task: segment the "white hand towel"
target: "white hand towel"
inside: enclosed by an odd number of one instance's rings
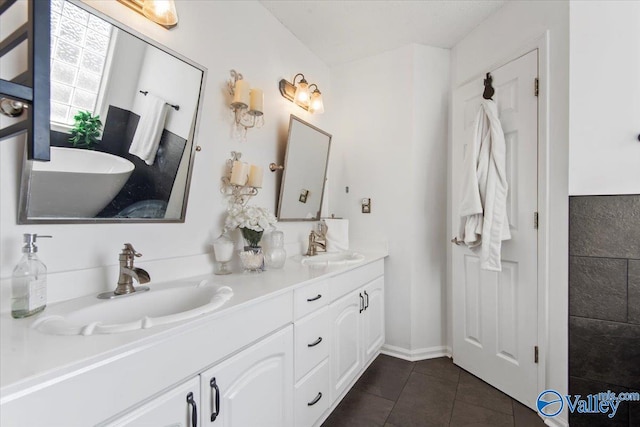
[[[145,162],[149,166],[153,165],[167,117],[168,107],[166,101],[149,93],[146,95],[143,110],[132,142],[129,151],[129,153],[137,156]]]
[[[348,230],[349,222],[347,219],[328,219],[330,218],[324,220],[327,226],[326,239],[326,246],[327,252],[334,252],[345,251],[349,249],[349,234]]]

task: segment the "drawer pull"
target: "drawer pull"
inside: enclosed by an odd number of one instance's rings
[[[366,302],[364,308],[365,310],[368,309],[369,305],[369,296],[367,292],[365,291],[364,290],[364,294],[366,298]]]
[[[308,299],[307,298],[307,302],[312,302],[317,300],[321,298],[323,296],[320,294],[316,295],[318,296]]]
[[[323,339],[321,338],[323,337],[318,337],[318,339],[312,343],[308,344],[308,347],[313,347],[321,343]]]
[[[308,402],[308,406],[312,406],[316,404],[322,398],[322,394],[320,391],[317,396],[310,402]]]
[[[364,310],[365,309],[364,304],[364,298],[362,294],[362,293],[359,294],[360,302],[360,306],[359,313],[362,313]]]
[[[192,406],[192,412],[191,417],[192,427],[197,427],[197,417],[198,419],[197,410],[197,406],[193,396],[193,392],[189,392],[186,397],[187,404]]]
[[[210,418],[211,422],[214,422],[220,413],[220,392],[218,387],[216,383],[216,379],[214,376],[210,381],[210,386],[212,390],[212,393],[215,393],[215,400],[214,398],[215,407],[212,411],[211,417]]]

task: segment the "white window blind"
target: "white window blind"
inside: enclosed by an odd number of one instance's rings
[[[88,111],[95,115],[96,105],[99,95],[111,38],[112,26],[108,23],[92,15],[80,8],[63,0],[52,0],[51,7],[51,120],[58,123],[70,125],[74,123],[73,118],[79,110]]]

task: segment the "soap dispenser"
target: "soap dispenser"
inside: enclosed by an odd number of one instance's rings
[[[34,315],[44,310],[46,306],[46,290],[47,271],[46,267],[39,259],[36,254],[38,249],[35,245],[37,238],[51,238],[52,236],[25,233],[23,236],[25,245],[22,249],[23,255],[21,259],[14,269],[12,276],[12,286],[11,315],[15,318],[22,318]]]

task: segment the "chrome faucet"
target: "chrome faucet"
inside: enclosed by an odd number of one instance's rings
[[[134,267],[134,257],[140,257],[143,255],[137,252],[130,243],[125,243],[125,246],[119,256],[119,277],[115,291],[99,294],[97,298],[106,299],[127,295],[137,292],[149,291],[149,287],[145,286],[134,287],[133,284],[134,279],[139,285],[150,282],[150,275],[146,270]]]
[[[319,252],[326,252],[326,237],[327,227],[326,223],[322,222],[318,224],[318,230],[311,230],[309,237],[308,249],[306,255],[309,256],[315,256]]]

